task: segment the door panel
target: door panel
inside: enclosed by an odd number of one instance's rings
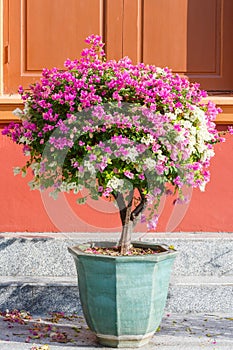
[[[128,0],[124,0],[124,9],[123,32],[123,56],[127,56],[131,58],[134,63],[142,62],[143,60],[142,42],[143,36],[143,3],[141,0],[137,1]]]
[[[23,63],[24,67],[24,73],[41,70],[44,67],[52,68],[55,64],[58,68],[63,68],[63,63],[66,58],[74,59],[80,56],[80,51],[84,44],[84,38],[93,33],[100,33],[100,0],[85,0],[81,1],[73,0],[58,0],[54,1],[42,0],[28,0],[22,2],[23,8],[21,18],[23,29],[21,33],[21,37],[23,46],[24,59]]]
[[[146,63],[152,63],[161,66],[167,66],[171,68],[176,72],[183,73],[188,76],[191,81],[196,81],[200,83],[202,88],[211,91],[233,91],[233,71],[232,67],[233,49],[233,0],[144,0],[143,39],[143,61]]]
[[[222,33],[221,22],[222,13],[221,8],[221,3],[217,0],[190,0],[188,6],[188,12],[187,16],[188,20],[187,25],[187,74],[206,75],[212,74],[215,75],[219,75],[220,71],[220,61],[221,37]]]
[[[161,67],[165,67],[167,66],[178,72],[186,72],[187,62],[187,12],[188,0],[144,0],[143,19],[143,60],[145,63],[154,64]]]
[[[233,71],[232,67],[233,49],[233,0],[189,0],[188,13],[188,35],[187,50],[188,54],[187,61],[187,74],[190,80],[198,81],[204,89],[211,91],[233,91]]]
[[[38,80],[43,67],[51,68],[55,66],[62,69],[64,60],[68,58],[73,59],[79,57],[82,49],[85,45],[84,38],[93,33],[103,35],[103,0],[9,0],[5,0],[4,5],[4,18],[7,19],[8,27],[5,23],[4,40],[5,46],[9,45],[8,49],[9,53],[4,68],[5,86],[4,84],[5,93],[12,93],[16,92],[19,84],[26,85],[33,81]]]
[[[103,20],[104,26],[104,33],[105,51],[108,59],[113,59],[118,60],[122,58],[123,52],[123,9],[124,11],[123,4],[124,0],[106,0],[103,2],[104,16]]]

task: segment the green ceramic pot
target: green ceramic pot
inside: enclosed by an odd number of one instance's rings
[[[68,248],[70,253],[74,256],[77,269],[80,297],[84,315],[89,328],[95,333],[100,344],[112,347],[139,347],[148,343],[161,322],[167,297],[170,275],[172,264],[177,253],[173,250],[166,249],[160,246],[162,253],[139,256],[112,256],[88,254],[83,251],[92,244],[84,244],[82,245]],[[133,242],[134,246],[157,248],[159,246],[149,243],[139,243]],[[94,244],[97,246],[113,246],[113,243],[101,242]]]

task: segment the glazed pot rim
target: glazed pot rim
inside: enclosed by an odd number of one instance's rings
[[[104,259],[118,260],[123,261],[136,260],[151,261],[149,260],[157,261],[175,257],[179,253],[174,249],[170,249],[168,245],[163,244],[159,244],[151,242],[133,241],[132,244],[135,247],[139,247],[155,249],[160,248],[161,252],[155,254],[137,255],[120,255],[114,256],[102,254],[91,254],[83,250],[89,248],[94,245],[98,247],[113,247],[117,242],[101,241],[93,241],[91,242],[87,242],[83,243],[70,247],[68,247],[68,251],[75,257],[79,257],[84,256],[91,259],[93,258]]]

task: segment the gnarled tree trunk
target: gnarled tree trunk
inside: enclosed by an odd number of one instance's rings
[[[125,255],[130,248],[131,242],[131,238],[133,230],[135,226],[140,218],[142,213],[146,207],[146,199],[143,193],[139,189],[140,197],[140,201],[138,205],[133,209],[134,189],[129,193],[128,200],[128,204],[125,200],[123,194],[118,192],[114,196],[118,205],[122,224],[122,233],[120,238],[119,245],[121,249],[121,255]]]

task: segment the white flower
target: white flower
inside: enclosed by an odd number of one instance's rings
[[[108,181],[107,186],[108,187],[112,188],[114,190],[122,190],[124,184],[124,180],[122,179],[117,178],[117,177],[114,176]]]
[[[161,150],[158,150],[157,152],[157,156],[158,160],[162,161],[166,161],[167,157],[166,159],[166,156],[163,155]]]
[[[153,74],[153,77],[156,78],[157,78],[157,75],[166,75],[166,72],[164,71],[165,70],[160,67],[156,67],[156,74]]]
[[[207,149],[206,151],[205,149],[201,157],[201,161],[206,161],[208,159],[212,158],[215,154],[214,150],[212,149]]]
[[[188,120],[184,120],[183,122],[182,120],[180,124],[182,125],[187,129],[191,129],[192,125],[192,123]]]
[[[19,108],[17,108],[11,113],[16,116],[21,117],[23,114],[22,110]]]
[[[24,136],[21,136],[19,139],[19,143],[25,144],[28,145],[32,142],[31,140]]]
[[[125,155],[125,159],[129,159],[130,161],[135,162],[139,154],[135,147],[131,147],[133,148],[129,148],[127,149],[128,153],[126,157]]]
[[[190,131],[191,135],[195,136],[197,133],[197,129],[193,126],[191,126]]]
[[[150,170],[150,171],[155,169],[156,164],[155,160],[154,160],[151,158],[147,158],[144,162],[144,163],[148,170]]]
[[[73,189],[73,193],[76,194],[83,190],[83,186],[80,184],[77,185],[76,183],[76,187]]]
[[[86,160],[84,162],[84,168],[87,168],[88,170],[91,174],[91,175],[95,175],[96,173],[95,167],[94,166],[90,161]]]
[[[176,116],[183,113],[183,110],[179,108],[176,108],[175,110],[175,114]]]
[[[186,136],[185,138],[184,133],[180,132],[179,132],[178,136],[177,134],[175,141],[176,139],[176,142],[184,142],[186,140]]]
[[[34,176],[40,175],[40,163],[34,163],[30,165],[30,167],[33,171]]]
[[[62,182],[59,188],[60,191],[63,192],[69,192],[68,189],[68,184],[66,182]]]
[[[203,183],[199,185],[199,189],[203,192],[205,191],[206,183],[207,182],[203,182]]]
[[[205,125],[202,125],[201,128],[199,135],[199,137],[203,139],[203,141],[210,141],[212,140],[212,136],[208,131],[208,130]]]
[[[192,106],[193,108],[193,113],[195,117],[199,119],[199,121],[203,122],[204,120],[205,122],[205,112],[199,107],[194,105]]]
[[[177,118],[177,117],[174,113],[168,112],[170,113],[166,113],[166,116],[171,120],[176,120]]]
[[[188,149],[190,154],[194,152],[195,152],[196,141],[196,137],[191,135],[190,134],[189,142],[187,146],[187,150]]]
[[[197,149],[199,153],[203,153],[204,152],[206,147],[204,143],[199,141],[196,145]]]
[[[154,139],[152,135],[151,134],[147,134],[147,135],[142,137],[141,139],[141,143],[143,143],[147,145],[148,146],[154,142]]]
[[[68,183],[67,188],[69,190],[73,190],[77,188],[77,186],[76,182],[70,182],[72,183]]]
[[[21,168],[19,167],[14,167],[13,170],[14,175],[16,175],[20,174],[21,170]]]

